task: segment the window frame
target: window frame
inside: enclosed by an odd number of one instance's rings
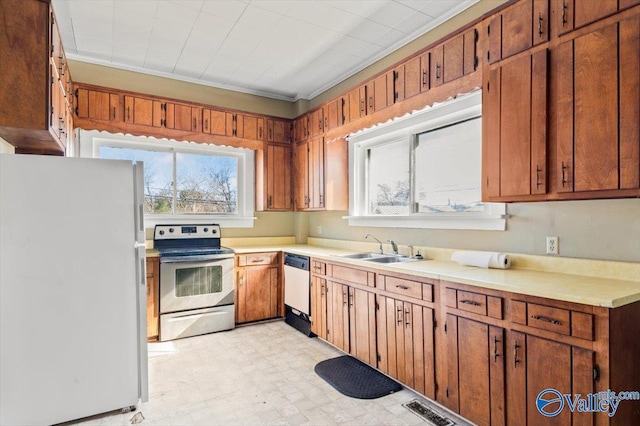
[[[373,215],[368,213],[367,162],[367,150],[373,147],[400,140],[407,140],[410,146],[410,186],[409,205],[414,206],[415,176],[415,165],[414,150],[415,142],[419,134],[482,116],[481,90],[477,90],[442,103],[433,105],[406,115],[355,133],[348,137],[349,149],[349,215],[345,217],[351,226],[390,227],[405,228],[487,230],[506,230],[506,203],[485,203],[485,212],[416,212],[410,207],[411,213],[404,215]]]
[[[100,158],[100,147],[105,146],[119,148],[123,148],[172,152],[174,157],[172,164],[174,175],[176,166],[175,159],[176,153],[230,156],[238,159],[237,182],[237,213],[202,214],[145,214],[145,226],[149,227],[163,224],[197,224],[216,223],[226,228],[249,228],[254,226],[255,174],[255,156],[253,150],[223,146],[148,137],[117,134],[117,135],[106,132],[79,130],[79,157]]]

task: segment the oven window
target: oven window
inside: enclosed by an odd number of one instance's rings
[[[184,297],[220,293],[222,292],[222,266],[216,265],[208,266],[176,269],[175,275],[175,289],[176,297]]]

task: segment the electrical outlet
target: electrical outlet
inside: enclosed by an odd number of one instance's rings
[[[317,234],[320,235],[322,234],[322,227],[323,226],[319,225],[317,227]]]
[[[555,236],[547,236],[546,239],[546,253],[548,254],[552,254],[556,255],[559,254],[559,249],[558,245],[559,241],[559,237]]]

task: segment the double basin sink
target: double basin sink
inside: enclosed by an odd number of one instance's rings
[[[416,261],[420,259],[417,259],[394,254],[382,254],[366,252],[364,253],[357,253],[345,255],[341,255],[338,257],[353,259],[358,259],[378,263],[395,263]]]

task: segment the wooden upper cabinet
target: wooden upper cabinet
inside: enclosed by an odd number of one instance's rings
[[[409,98],[421,93],[423,84],[423,76],[421,66],[421,61],[422,55],[414,58],[408,61],[404,64],[404,97]]]
[[[292,195],[291,197],[292,185],[291,170],[292,154],[291,147],[287,145],[268,144],[266,151],[266,210],[274,211],[285,210],[291,210],[292,204]]]
[[[309,114],[309,126],[310,136],[312,137],[320,135],[324,132],[324,124],[323,109],[319,108]]]
[[[429,54],[430,58],[430,88],[438,87],[442,85],[444,81],[444,49],[443,45],[440,45],[431,50]]]
[[[223,111],[208,109],[204,108],[202,111],[203,118],[202,119],[202,132],[217,135],[227,135],[226,124],[226,113]]]
[[[476,70],[478,66],[479,60],[477,53],[477,44],[479,36],[477,29],[474,29],[465,33],[463,41],[464,45],[463,62],[463,71],[464,75],[470,74]]]
[[[226,121],[226,136],[229,136],[243,138],[244,136],[244,115],[236,113],[227,112],[225,113]]]
[[[555,27],[554,33],[561,35],[570,31],[581,27],[618,11],[618,0],[602,0],[593,2],[580,0],[552,0],[552,12],[555,17],[554,21]],[[626,7],[630,4],[638,0],[622,0],[620,6],[621,9]]]
[[[444,67],[443,78],[443,82],[446,83],[461,77],[464,75],[464,35],[459,35],[444,43],[443,50],[443,60]]]
[[[513,4],[491,18],[488,28],[489,44],[489,50],[486,57],[490,64],[524,51],[536,45],[549,41],[549,0],[523,0]]]
[[[558,80],[558,87],[556,97],[556,160],[557,192],[629,189],[638,189],[638,176],[640,165],[638,158],[638,51],[639,17],[629,19],[594,31],[559,45],[555,51]]]
[[[547,192],[546,178],[547,174],[546,159],[547,134],[546,119],[547,114],[548,52],[544,50],[522,58],[490,71],[485,82],[485,93],[483,97],[483,199],[495,199],[501,197],[526,196],[532,194],[543,194]]]
[[[366,85],[363,85],[355,89],[354,89],[348,93],[349,102],[349,123],[356,120],[367,115],[367,89]]]
[[[282,143],[289,143],[291,140],[291,133],[290,126],[289,122],[280,120],[271,119],[267,119],[267,141],[271,142]]]
[[[163,103],[152,99],[135,96],[124,96],[124,122],[131,124],[149,126],[160,127],[164,127],[164,110]]]
[[[294,142],[300,142],[308,139],[309,133],[309,115],[304,115],[297,118],[294,122]]]
[[[120,98],[118,94],[95,90],[80,88],[76,90],[76,115],[80,118],[86,118],[109,121],[120,121],[122,118],[120,108]]]
[[[374,93],[373,102],[373,111],[376,112],[381,110],[385,108],[393,102],[389,100],[388,84],[389,84],[388,80],[393,77],[391,77],[387,73],[381,75],[374,79],[372,83],[371,82],[373,88],[372,91]]]
[[[375,110],[375,86],[373,81],[370,81],[364,85],[366,100],[366,106],[365,115],[372,114]]]
[[[324,105],[323,109],[324,131],[328,131],[334,129],[343,124],[342,105],[342,99],[340,98],[332,101]]]
[[[165,127],[171,129],[193,132],[201,132],[200,114],[200,108],[198,108],[187,105],[165,102],[163,108],[165,112]]]

